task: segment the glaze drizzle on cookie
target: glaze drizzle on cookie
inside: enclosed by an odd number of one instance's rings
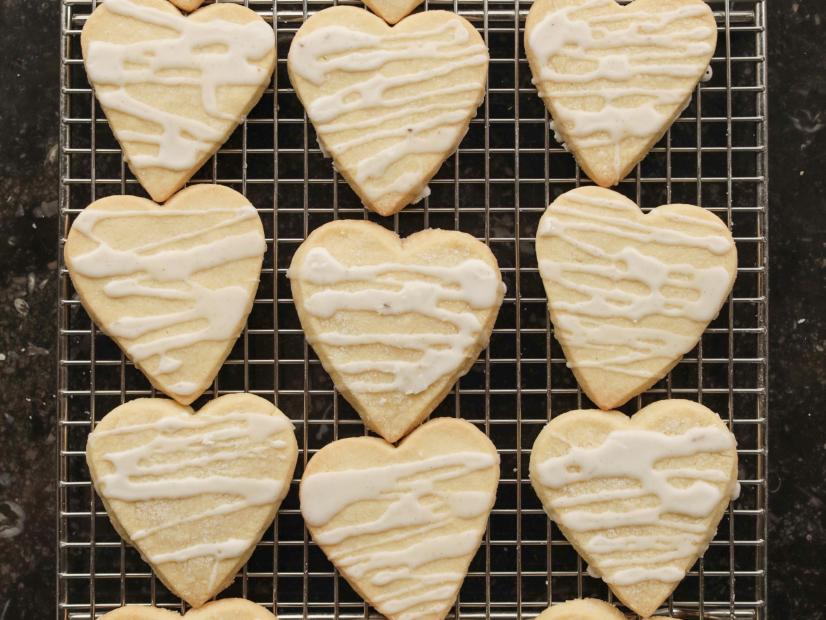
[[[274,51],[274,35],[271,27],[261,19],[240,23],[224,20],[199,21],[171,12],[167,12],[129,0],[108,0],[102,5],[108,13],[164,29],[160,38],[123,43],[95,40],[90,41],[85,59],[88,76],[96,86],[96,97],[107,110],[121,113],[152,124],[153,131],[113,128],[119,142],[154,145],[157,152],[127,155],[130,165],[140,168],[153,167],[179,171],[193,168],[224,138],[226,122],[239,123],[242,119],[222,111],[221,89],[226,87],[259,86],[268,78],[268,70],[256,63]],[[133,95],[129,86],[147,84],[172,88],[197,88],[200,92],[202,109],[212,120],[208,123],[177,112],[163,109]]]
[[[503,287],[497,273],[485,261],[470,259],[449,267],[411,263],[388,262],[371,265],[346,266],[324,248],[313,247],[299,266],[289,268],[288,276],[318,287],[303,303],[305,310],[314,317],[342,325],[341,317],[349,313],[369,312],[381,317],[401,317],[405,315],[417,315],[426,319],[433,327],[427,332],[378,331],[370,333],[356,333],[346,328],[324,329],[310,339],[310,344],[323,344],[348,349],[376,345],[403,353],[390,356],[376,352],[375,358],[365,361],[332,361],[336,371],[348,376],[346,387],[351,391],[365,393],[398,392],[408,395],[421,393],[435,383],[457,371],[466,361],[467,352],[479,339],[483,324],[473,311],[495,307],[500,301]]]
[[[602,196],[580,190],[574,190],[559,197],[548,209],[540,221],[537,237],[539,269],[547,290],[557,338],[565,348],[569,368],[593,368],[632,377],[647,378],[653,376],[651,362],[665,362],[685,354],[696,344],[697,338],[683,330],[683,326],[708,323],[716,316],[731,287],[731,275],[720,259],[735,250],[731,235],[721,220],[667,211],[659,211],[665,223],[654,224],[642,217],[636,205],[621,195],[605,190]],[[674,261],[663,257],[662,248],[675,248],[691,254],[691,258]],[[670,223],[691,226],[691,232],[669,227]],[[619,250],[605,250],[606,245],[618,243]],[[556,244],[556,250],[550,249],[549,242]]]
[[[286,417],[240,410],[220,415],[194,415],[167,416],[151,422],[123,425],[107,430],[96,430],[89,436],[89,449],[94,451],[95,458],[108,463],[112,469],[95,480],[96,490],[106,501],[149,502],[147,514],[162,515],[171,512],[170,502],[198,499],[206,508],[181,517],[160,519],[148,527],[130,533],[131,540],[140,545],[148,561],[157,565],[170,562],[184,562],[197,558],[209,558],[213,565],[208,588],[213,587],[220,561],[240,558],[256,541],[232,537],[220,540],[183,544],[169,550],[170,540],[176,540],[173,529],[199,522],[206,532],[216,525],[216,519],[253,507],[270,505],[282,498],[286,490],[280,481],[270,476],[270,471],[262,470],[260,478],[232,474],[232,464],[251,460],[266,464],[281,458],[293,429]],[[112,448],[109,440],[130,441],[127,448]],[[222,464],[228,464],[228,473],[204,473]]]
[[[374,606],[385,615],[396,620],[412,620],[425,617],[443,618],[452,604],[465,572],[444,569],[444,563],[473,554],[480,544],[481,531],[464,520],[477,518],[491,510],[494,498],[490,491],[466,487],[468,475],[498,465],[498,455],[484,452],[463,451],[392,464],[360,469],[316,473],[305,477],[301,485],[301,511],[307,523],[315,528],[313,536],[318,543],[327,546],[325,551],[330,559],[348,575],[380,589],[369,597]],[[353,512],[380,502],[382,509],[373,520],[352,519]],[[336,525],[339,516],[345,524]],[[466,524],[457,531],[456,524]]]
[[[715,30],[710,9],[702,2],[686,3],[675,8],[653,7],[646,10],[638,9],[633,5],[619,9],[614,0],[582,0],[549,11],[531,30],[525,43],[534,58],[532,65],[534,80],[540,95],[552,108],[554,126],[572,149],[596,152],[610,149],[613,158],[612,185],[620,181],[629,165],[622,157],[624,143],[629,140],[648,141],[663,133],[675,111],[687,105],[693,88],[704,72],[713,53]],[[615,27],[622,20],[629,20],[626,26]]]
[[[85,209],[74,222],[72,229],[96,243],[96,247],[88,252],[67,258],[73,277],[109,278],[103,289],[105,297],[114,300],[130,297],[170,302],[172,310],[137,316],[125,316],[100,327],[108,334],[122,339],[127,355],[138,365],[157,359],[156,375],[176,373],[182,378],[165,389],[173,395],[185,397],[194,395],[199,386],[175,351],[205,342],[236,339],[247,314],[252,282],[218,286],[209,285],[199,278],[204,272],[247,259],[260,258],[267,249],[256,210],[251,204],[231,208],[161,209]],[[158,233],[158,239],[126,249],[113,247],[107,237],[94,231],[102,222],[119,222],[123,227],[136,220],[155,220],[162,231],[162,221],[187,221],[190,231],[174,234]]]
[[[426,30],[375,35],[345,25],[327,26],[297,35],[289,51],[290,73],[306,80],[317,93],[302,99],[326,152],[352,169],[357,191],[367,203],[394,193],[419,195],[429,181],[424,172],[408,171],[394,176],[391,168],[416,155],[449,152],[465,128],[473,109],[479,105],[486,77],[485,71],[474,72],[470,78],[465,69],[485,66],[488,61],[487,49],[478,35],[468,32],[466,21],[446,13],[443,25]],[[413,67],[422,62],[427,63],[423,68],[407,69],[403,63]]]
[[[627,586],[650,580],[673,582],[681,580],[686,573],[672,561],[700,556],[712,538],[704,521],[710,516],[722,500],[732,496],[736,490],[736,481],[731,483],[729,472],[713,467],[677,465],[657,466],[664,461],[734,451],[737,442],[728,430],[714,426],[691,428],[679,436],[639,429],[613,431],[596,447],[571,446],[567,453],[544,460],[535,467],[535,478],[544,486],[559,492],[546,507],[554,520],[571,532],[591,534],[583,545],[583,551],[589,554],[603,580],[612,585]],[[602,480],[615,481],[611,487],[593,491],[591,483]],[[637,528],[655,528],[655,533],[639,535]],[[650,500],[641,505],[634,503],[642,499]]]

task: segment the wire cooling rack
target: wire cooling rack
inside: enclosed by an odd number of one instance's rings
[[[585,595],[612,600],[606,584],[587,575],[587,568],[542,510],[527,478],[530,446],[549,417],[587,404],[553,337],[533,248],[537,222],[549,201],[587,179],[548,131],[548,116],[533,87],[521,40],[529,1],[426,0],[422,8],[442,8],[461,13],[480,30],[491,50],[487,95],[457,153],[450,157],[430,184],[432,195],[389,219],[369,214],[318,148],[313,131],[287,78],[286,59],[291,37],[308,15],[332,3],[320,1],[250,0],[244,3],[274,24],[279,58],[272,84],[248,119],[192,181],[224,183],[246,194],[264,220],[268,247],[261,283],[248,325],[209,392],[196,406],[219,394],[245,390],[274,400],[295,423],[301,454],[292,487],[274,523],[244,569],[222,596],[242,596],[271,608],[282,618],[367,618],[375,615],[336,572],[304,530],[297,499],[297,482],[310,455],[333,439],[365,433],[362,423],[346,401],[340,398],[302,335],[285,274],[293,252],[310,231],[331,219],[369,217],[405,235],[429,227],[460,229],[486,241],[496,256],[509,289],[487,351],[433,414],[469,419],[490,435],[501,455],[502,479],[484,542],[473,561],[451,618],[533,618],[551,602]],[[742,495],[725,514],[712,545],[667,602],[667,611],[680,618],[766,618],[767,218],[765,0],[710,0],[719,27],[712,79],[699,85],[688,108],[654,150],[618,188],[646,209],[668,202],[693,202],[715,212],[732,227],[739,252],[739,272],[732,296],[697,345],[663,381],[624,408],[629,413],[654,400],[673,396],[700,401],[721,414],[738,438]],[[121,541],[90,485],[84,454],[87,433],[110,410],[128,399],[155,394],[143,376],[93,324],[80,305],[61,262],[59,304],[58,619],[89,619],[127,603],[151,603],[183,611],[185,606],[158,581],[136,551]],[[80,53],[80,31],[97,0],[62,0],[61,185],[59,251],[75,216],[92,200],[113,194],[144,194],[128,169],[86,80]]]

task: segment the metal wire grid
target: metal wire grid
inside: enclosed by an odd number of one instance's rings
[[[274,24],[279,58],[272,85],[246,121],[192,181],[223,183],[247,194],[265,223],[268,247],[260,288],[247,326],[207,396],[197,406],[216,395],[244,390],[273,399],[294,422],[302,452],[291,490],[275,522],[225,596],[243,596],[274,610],[282,618],[366,618],[375,616],[312,543],[301,521],[295,488],[310,455],[333,439],[365,433],[357,414],[338,395],[302,335],[284,272],[297,245],[318,225],[339,217],[370,217],[405,235],[426,227],[457,228],[483,239],[496,255],[509,289],[487,351],[433,414],[468,418],[491,436],[502,458],[502,480],[485,539],[473,562],[451,617],[469,618],[532,618],[551,602],[585,595],[612,600],[603,581],[589,577],[581,560],[544,513],[526,477],[532,441],[551,416],[587,404],[553,337],[532,246],[539,217],[552,198],[588,180],[548,132],[548,116],[534,89],[522,46],[522,29],[530,1],[425,0],[424,8],[445,8],[462,14],[478,27],[492,51],[487,95],[461,146],[431,182],[432,196],[386,220],[369,214],[317,148],[314,133],[287,78],[285,62],[291,36],[309,14],[332,4],[323,0],[250,0],[243,2]],[[693,101],[659,144],[618,189],[647,209],[668,202],[692,202],[716,212],[732,227],[739,251],[739,272],[733,295],[697,345],[666,379],[624,408],[629,413],[654,400],[672,396],[701,401],[725,417],[739,441],[741,497],[727,512],[710,547],[669,600],[667,611],[685,618],[766,618],[766,517],[767,235],[765,0],[711,0],[719,33],[711,80],[698,86]],[[156,579],[139,555],[115,533],[90,484],[84,456],[86,435],[105,413],[128,399],[156,394],[142,375],[92,323],[80,305],[61,262],[59,304],[58,618],[90,618],[126,603],[151,603],[183,611],[186,607]],[[87,82],[80,58],[79,33],[98,0],[62,0],[61,169],[61,221],[58,256],[73,219],[87,203],[108,194],[144,193],[129,172]]]

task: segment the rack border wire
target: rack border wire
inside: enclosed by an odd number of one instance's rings
[[[314,134],[286,76],[285,61],[289,39],[308,14],[335,3],[329,0],[229,0],[247,5],[274,25],[279,53],[271,88],[230,139],[192,181],[226,183],[248,195],[266,223],[268,253],[249,323],[206,398],[243,389],[273,399],[295,423],[302,454],[290,492],[270,530],[225,595],[245,596],[275,611],[281,619],[376,618],[312,543],[301,521],[294,490],[308,457],[331,439],[365,433],[358,417],[334,390],[298,326],[284,273],[293,249],[320,223],[337,217],[370,217],[405,235],[428,226],[463,229],[488,243],[498,258],[509,290],[489,347],[433,415],[461,415],[487,432],[498,446],[503,465],[499,495],[485,536],[450,618],[533,618],[550,602],[582,595],[614,600],[605,584],[588,576],[585,566],[542,510],[524,476],[533,439],[549,417],[586,403],[553,338],[532,247],[536,223],[550,200],[587,179],[547,129],[548,116],[532,85],[522,45],[522,27],[532,0],[425,0],[422,8],[445,8],[462,14],[479,28],[492,53],[486,96],[463,143],[431,182],[432,196],[385,220],[367,213],[315,144]],[[711,64],[715,77],[697,87],[691,104],[654,150],[618,188],[646,209],[671,200],[692,202],[713,210],[731,226],[741,254],[737,285],[721,314],[706,331],[699,345],[660,383],[622,409],[631,412],[653,400],[672,396],[700,400],[722,414],[739,440],[741,497],[727,512],[710,547],[664,608],[678,618],[767,618],[767,428],[768,318],[767,118],[765,0],[709,0],[718,25],[718,46]],[[73,219],[88,202],[111,193],[140,193],[86,81],[79,52],[79,33],[86,17],[101,0],[61,0],[60,196],[58,316],[57,619],[90,619],[124,603],[150,603],[184,612],[186,606],[164,588],[136,553],[115,534],[89,481],[84,458],[85,436],[107,410],[133,397],[155,395],[150,385],[86,316],[74,293],[62,259],[63,242]]]

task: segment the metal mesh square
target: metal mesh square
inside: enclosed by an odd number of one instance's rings
[[[533,247],[538,220],[552,198],[588,180],[548,131],[548,115],[533,86],[523,47],[523,27],[530,0],[425,0],[424,7],[454,10],[474,23],[490,47],[491,59],[487,95],[458,151],[446,161],[430,185],[432,196],[388,219],[369,214],[319,150],[313,130],[287,78],[286,55],[293,34],[309,14],[333,4],[325,0],[250,0],[243,2],[273,24],[279,47],[274,81],[250,116],[192,181],[223,183],[246,194],[264,220],[268,246],[260,288],[247,326],[210,391],[195,406],[219,394],[245,390],[274,400],[294,422],[301,451],[293,488],[312,454],[333,439],[365,433],[358,416],[338,394],[303,337],[284,273],[297,246],[315,227],[336,218],[370,218],[405,235],[429,227],[460,229],[486,241],[498,259],[508,291],[488,349],[434,413],[438,416],[462,416],[489,434],[501,453],[502,479],[489,527],[450,617],[459,618],[532,618],[551,602],[584,595],[612,600],[606,584],[587,575],[583,562],[544,514],[527,478],[531,444],[549,417],[587,404],[553,337]],[[697,86],[692,102],[662,140],[617,189],[648,209],[666,202],[690,202],[712,210],[732,227],[739,252],[739,272],[732,296],[699,343],[664,380],[622,409],[629,413],[654,400],[673,396],[701,401],[726,419],[739,441],[741,497],[723,518],[714,541],[668,601],[668,611],[685,618],[764,618],[766,613],[767,243],[765,0],[709,0],[718,24],[718,41],[711,80]],[[111,409],[129,399],[155,394],[147,380],[94,325],[81,307],[61,261],[59,302],[59,533],[58,618],[88,619],[126,603],[150,603],[184,611],[184,604],[159,582],[135,550],[120,541],[91,487],[84,452],[88,431]],[[79,31],[98,0],[62,0],[61,183],[59,253],[74,217],[92,200],[111,194],[143,193],[127,167],[87,82],[80,55]],[[243,596],[274,610],[282,618],[366,618],[375,616],[312,543],[301,521],[295,487],[243,571],[221,596]]]

